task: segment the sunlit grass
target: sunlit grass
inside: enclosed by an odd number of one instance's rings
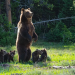
[[[48,57],[46,63],[41,62],[37,63],[34,64],[31,59],[29,62],[21,63],[18,62],[18,55],[17,51],[16,46],[12,46],[0,47],[0,49],[4,49],[8,52],[11,50],[15,50],[16,52],[15,56],[14,57],[14,61],[16,62],[6,63],[10,65],[9,67],[4,67],[0,66],[0,75],[13,75],[13,74],[17,75],[17,73],[21,75],[24,75],[22,74],[27,75],[70,75],[73,71],[73,74],[71,75],[74,75],[75,74],[75,70],[71,69],[62,70],[58,69],[50,69],[49,67],[54,65],[57,66],[70,66],[68,65],[73,66],[75,66],[75,45],[74,43],[66,45],[66,44],[61,43],[49,42],[41,41],[39,41],[35,42],[34,44],[34,41],[31,47],[31,50],[32,52],[36,50],[37,49],[41,49],[45,48],[47,49],[47,53]]]

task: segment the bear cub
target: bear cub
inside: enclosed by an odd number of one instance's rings
[[[0,52],[0,63],[3,63],[4,61],[4,55],[8,54],[7,53],[6,51],[1,49]]]
[[[33,63],[38,62],[39,56],[40,54],[41,56],[42,52],[43,51],[36,49],[37,50],[33,52],[32,55],[32,61],[35,62]]]
[[[47,57],[47,53],[46,49],[42,49],[41,52],[42,52],[41,57],[37,60],[40,61],[46,62]]]
[[[14,51],[10,51],[10,52],[5,54],[4,57],[4,62],[8,62],[13,61],[14,62],[13,58],[15,54],[15,49]]]

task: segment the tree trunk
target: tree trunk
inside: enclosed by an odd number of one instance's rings
[[[0,15],[1,13],[1,0],[0,1]]]
[[[9,22],[12,23],[11,14],[11,9],[10,0],[5,0],[6,4],[6,11],[8,19]]]

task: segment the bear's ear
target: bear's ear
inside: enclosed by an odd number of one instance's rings
[[[35,50],[38,51],[38,49]]]
[[[46,48],[43,49],[46,50]]]
[[[22,8],[21,11],[24,11],[24,8]]]
[[[30,10],[30,8],[27,9]]]
[[[23,7],[21,10],[21,13],[22,15],[25,9]]]
[[[2,52],[2,49],[1,50]]]

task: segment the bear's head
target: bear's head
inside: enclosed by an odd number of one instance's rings
[[[0,57],[3,56],[3,51],[1,49],[0,53]]]
[[[41,55],[42,53],[42,51],[37,49],[36,48],[37,55]]]
[[[20,21],[21,22],[32,22],[33,11],[32,13],[30,9],[31,8],[26,9],[22,8],[21,10]]]
[[[2,56],[6,55],[8,53],[6,51],[1,49],[0,54]]]
[[[13,58],[15,54],[15,49],[14,51],[10,51],[9,53]]]
[[[26,19],[32,18],[33,14],[33,12],[31,12],[30,8],[26,9],[22,8],[21,11],[20,20],[23,16],[23,18],[28,18]]]
[[[47,53],[46,50],[47,49],[43,49],[41,50],[43,54],[46,54]]]

